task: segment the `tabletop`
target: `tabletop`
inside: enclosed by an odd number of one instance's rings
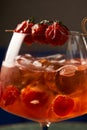
[[[87,123],[75,122],[66,122],[62,123],[56,123],[52,124],[49,128],[49,130],[87,130]],[[14,124],[8,125],[0,126],[0,130],[41,130],[41,129],[38,123],[24,123],[20,124]]]

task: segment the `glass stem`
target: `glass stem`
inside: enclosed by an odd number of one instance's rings
[[[48,130],[49,126],[50,126],[50,122],[46,123],[42,123],[40,124],[42,129],[43,130]]]
[[[48,130],[48,126],[46,125],[42,125],[42,130]]]

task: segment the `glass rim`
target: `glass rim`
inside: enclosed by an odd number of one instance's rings
[[[73,30],[69,31],[68,37],[69,36],[75,36],[73,35],[82,36],[87,36],[87,33],[85,33],[77,31],[71,31]]]

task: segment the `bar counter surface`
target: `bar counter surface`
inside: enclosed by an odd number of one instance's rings
[[[49,130],[87,130],[87,123],[75,122],[63,122],[59,123],[55,123],[51,125],[50,124]],[[0,130],[41,130],[41,129],[38,123],[21,123],[23,124],[19,123],[21,124],[14,124],[8,125],[0,126]]]

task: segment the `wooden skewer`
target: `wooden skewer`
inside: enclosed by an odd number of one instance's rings
[[[72,35],[81,35],[81,36],[87,36],[87,31],[86,31],[85,24],[87,22],[87,18],[86,21],[82,20],[81,25],[84,32],[84,33],[78,33],[79,34],[75,33],[75,34],[72,34]],[[5,30],[5,32],[14,32],[15,30]],[[71,35],[71,34],[70,35]]]
[[[5,32],[14,32],[14,30],[5,30]]]

